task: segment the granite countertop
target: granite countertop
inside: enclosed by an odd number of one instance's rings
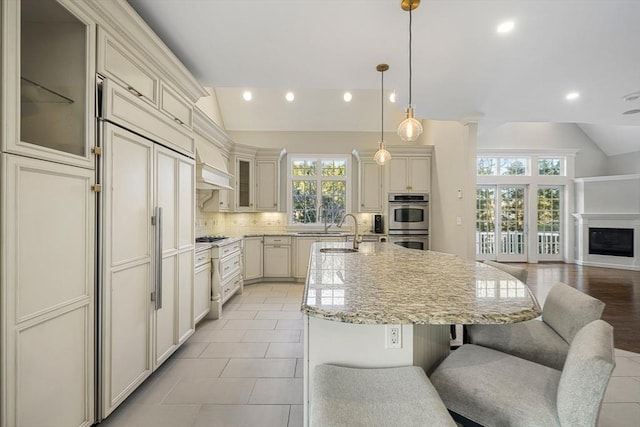
[[[534,318],[541,314],[540,306],[528,287],[507,273],[490,266],[473,261],[466,261],[454,255],[430,251],[421,251],[384,243],[361,243],[358,253],[322,253],[319,249],[327,247],[351,247],[351,243],[315,243],[312,248],[311,259],[301,310],[310,316],[348,323],[377,324],[496,324],[513,323]]]

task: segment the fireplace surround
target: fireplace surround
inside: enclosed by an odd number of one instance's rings
[[[571,214],[575,218],[574,225],[574,259],[577,264],[602,267],[635,270],[640,271],[640,174],[578,178],[574,179],[577,213]]]

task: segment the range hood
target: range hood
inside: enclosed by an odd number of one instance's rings
[[[196,189],[205,190],[233,189],[230,185],[233,176],[228,173],[225,160],[219,151],[219,149],[213,145],[196,137]]]

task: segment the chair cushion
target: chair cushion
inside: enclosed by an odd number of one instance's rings
[[[609,380],[615,365],[613,337],[613,328],[607,323],[601,320],[596,320],[583,327],[575,336],[571,345],[559,383],[557,399],[558,414],[563,426],[596,426],[599,409]]]
[[[348,426],[421,426],[428,425],[457,427],[422,368],[412,366],[392,368],[349,368],[330,365],[319,365],[314,368],[313,386],[311,398],[310,423],[311,427]]]
[[[528,321],[513,324],[497,325],[466,325],[470,343],[487,347],[538,363],[558,370],[562,370],[570,345],[560,337],[552,328],[542,321],[535,319]]]
[[[542,319],[562,337],[566,342],[571,343],[576,333],[586,325],[595,320],[600,319],[602,313],[605,305],[602,301],[585,294],[574,288],[563,283],[557,283],[551,288],[543,306]]]
[[[560,371],[497,351],[472,344],[465,344],[450,354],[431,375],[430,379],[447,408],[481,425],[494,426],[517,426],[521,427],[536,426],[544,427],[561,426],[557,415],[556,398],[557,387],[561,376]]]
[[[489,260],[485,260],[484,263],[488,265],[492,266],[510,274],[515,277],[522,282],[526,283],[528,275],[528,271],[523,268],[512,266]]]

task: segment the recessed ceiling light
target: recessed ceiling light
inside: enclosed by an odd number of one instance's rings
[[[395,103],[396,101],[396,93],[395,91],[391,93],[389,97],[389,101],[392,103]]]
[[[243,94],[243,99],[246,101],[251,101],[252,99],[252,93],[249,91],[245,91]]]
[[[569,92],[571,93],[567,93],[565,97],[566,100],[571,101],[578,99],[580,96],[581,95],[577,92]]]
[[[498,25],[497,29],[496,29],[499,34],[505,34],[510,32],[514,29],[515,25],[514,21],[505,21]]]
[[[286,100],[290,102],[294,100],[295,98],[295,96],[293,92],[287,92],[285,96]]]
[[[344,101],[346,102],[350,102],[352,99],[352,94],[349,92],[345,92],[343,96]]]

